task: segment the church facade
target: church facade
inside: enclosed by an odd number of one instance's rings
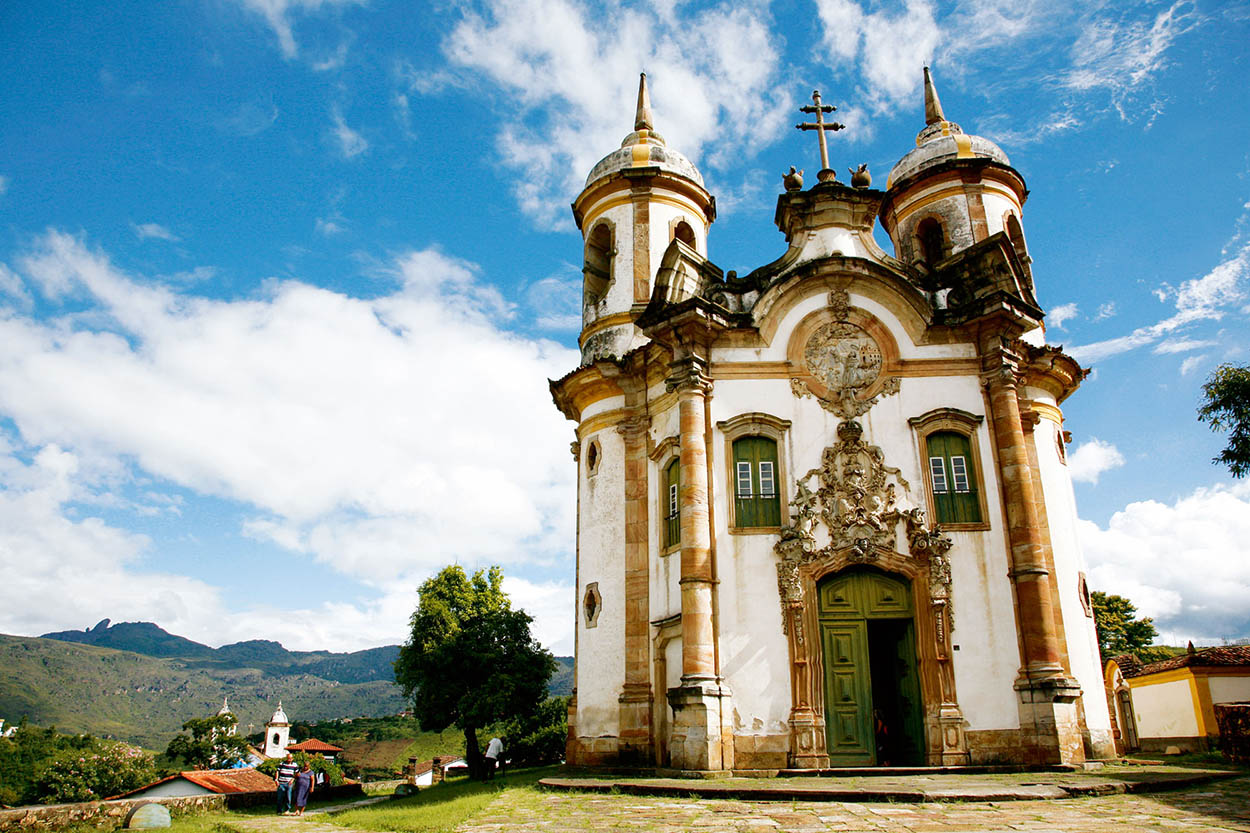
[[[824,154],[825,104],[804,109],[816,115],[824,168],[809,188],[792,172],[774,218],[788,245],[781,257],[743,276],[721,270],[708,257],[708,235],[717,210],[697,168],[655,132],[643,77],[633,132],[592,170],[572,209],[584,239],[582,363],[551,386],[555,403],[577,426],[573,449],[578,468],[576,677],[566,756],[572,764],[657,766],[690,771],[989,763],[1075,763],[1114,752],[1065,456],[1062,404],[1087,373],[1059,349],[1046,344],[1021,222],[1026,184],[999,147],[947,120],[925,69],[925,126],[882,190],[871,189],[862,170],[847,186],[836,180]],[[894,244],[891,256],[872,237],[878,220]]]

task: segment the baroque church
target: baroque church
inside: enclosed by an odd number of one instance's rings
[[[948,121],[925,68],[923,129],[877,191],[863,168],[844,186],[830,169],[825,142],[830,105],[805,106],[820,140],[823,168],[809,188],[793,168],[777,201],[775,221],[788,246],[780,257],[744,275],[722,271],[708,256],[716,205],[696,167],[656,133],[643,75],[633,131],[592,169],[572,211],[585,240],[581,365],[550,385],[556,405],[578,427],[576,691],[569,708],[569,764],[655,766],[693,772],[886,765],[1073,764],[1114,753],[1076,522],[1061,405],[1088,372],[1046,341],[1021,219],[1026,185],[999,146]],[[878,219],[894,245],[893,256],[873,240]]]

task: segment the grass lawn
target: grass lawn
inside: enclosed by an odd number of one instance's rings
[[[537,780],[559,773],[559,765],[539,768],[514,770],[489,782],[476,782],[463,778],[425,789],[413,796],[334,814],[330,820],[335,825],[370,831],[394,831],[398,833],[435,833],[452,829],[483,809],[503,791],[522,790],[538,794]],[[186,833],[209,833],[209,831],[186,831]]]

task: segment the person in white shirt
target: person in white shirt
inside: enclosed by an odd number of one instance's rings
[[[485,754],[486,768],[486,777],[488,780],[493,778],[494,772],[503,752],[503,745],[501,740],[497,737],[492,737],[488,744]]]

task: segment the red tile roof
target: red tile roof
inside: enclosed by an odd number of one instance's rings
[[[289,745],[285,748],[289,751],[299,751],[315,753],[338,753],[343,751],[342,748],[326,743],[314,738],[310,738],[312,739],[296,744]]]
[[[181,771],[180,776],[206,789],[219,794],[272,791],[275,787],[273,778],[252,768],[240,768],[238,769]]]
[[[124,798],[178,778],[182,778],[205,789],[218,794],[275,791],[275,783],[272,777],[259,772],[253,768],[235,768],[219,770],[196,770],[184,771],[165,777],[136,789],[110,798],[115,799]]]
[[[1222,646],[1199,649],[1176,657],[1145,664],[1130,671],[1121,665],[1121,670],[1125,677],[1138,677],[1155,673],[1186,667],[1250,666],[1250,644],[1239,646]]]

